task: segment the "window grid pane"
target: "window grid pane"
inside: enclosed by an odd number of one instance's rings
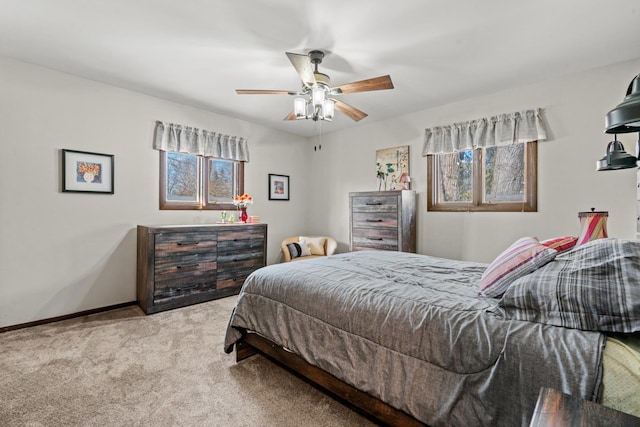
[[[484,177],[483,202],[491,203],[510,202],[523,202],[526,200],[525,187],[525,144],[518,143],[510,145],[492,147],[484,149],[484,162],[483,169]]]
[[[235,181],[234,173],[235,167],[234,162],[223,160],[209,159],[208,162],[209,169],[208,184],[208,203],[232,203],[234,195],[237,194],[234,187]]]
[[[471,150],[459,152],[440,154],[437,156],[438,160],[437,164],[438,182],[438,203],[465,202],[472,202],[473,153]]]
[[[198,202],[199,198],[199,184],[198,180],[199,174],[198,158],[196,156],[180,153],[167,153],[167,188],[166,197],[168,201],[183,202]]]

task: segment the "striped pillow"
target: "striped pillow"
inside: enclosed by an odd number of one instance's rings
[[[544,240],[540,242],[543,245],[556,250],[560,253],[572,249],[576,245],[578,238],[573,236],[563,236],[565,237],[560,237]]]
[[[504,294],[511,283],[517,279],[526,275],[541,267],[554,259],[558,251],[543,245],[534,237],[524,237],[519,239],[497,257],[487,268],[483,274],[479,283],[480,291],[480,295],[488,297],[498,298]]]

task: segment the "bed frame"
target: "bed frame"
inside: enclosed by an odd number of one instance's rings
[[[297,355],[281,347],[267,339],[251,332],[244,332],[242,337],[236,344],[236,361],[238,362],[258,353],[276,362],[285,368],[302,377],[329,394],[335,396],[353,406],[366,415],[386,425],[397,427],[424,427],[425,425],[409,415],[388,405],[379,399],[371,396],[340,380],[334,376],[310,364]]]

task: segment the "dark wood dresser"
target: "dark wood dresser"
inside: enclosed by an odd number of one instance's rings
[[[409,190],[401,190],[399,191],[367,192],[354,192],[349,194],[350,202],[350,251],[373,249],[411,252],[416,253],[416,198],[415,191]]]
[[[247,276],[255,270],[266,265],[267,224],[214,224],[208,225],[152,226],[137,226],[137,300],[144,312],[149,314],[232,295],[238,293]]]

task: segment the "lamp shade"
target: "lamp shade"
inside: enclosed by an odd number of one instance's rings
[[[622,143],[616,139],[608,144],[606,154],[604,157],[597,161],[597,170],[599,171],[624,169],[637,167],[637,158],[627,153],[626,152]]]
[[[335,103],[333,100],[329,99],[325,99],[323,103],[323,114],[324,120],[326,120],[330,121],[333,119],[335,111]]]
[[[621,133],[640,132],[640,73],[630,83],[625,97],[622,102],[613,109],[607,113],[605,120],[605,132],[616,134]]]
[[[608,237],[606,226],[608,216],[608,212],[604,211],[598,212],[593,209],[589,212],[579,212],[578,215],[580,221],[581,229],[576,245],[581,245],[590,241]]]
[[[296,98],[294,101],[294,107],[295,117],[298,119],[302,119],[306,118],[306,116],[307,102],[305,98]]]

